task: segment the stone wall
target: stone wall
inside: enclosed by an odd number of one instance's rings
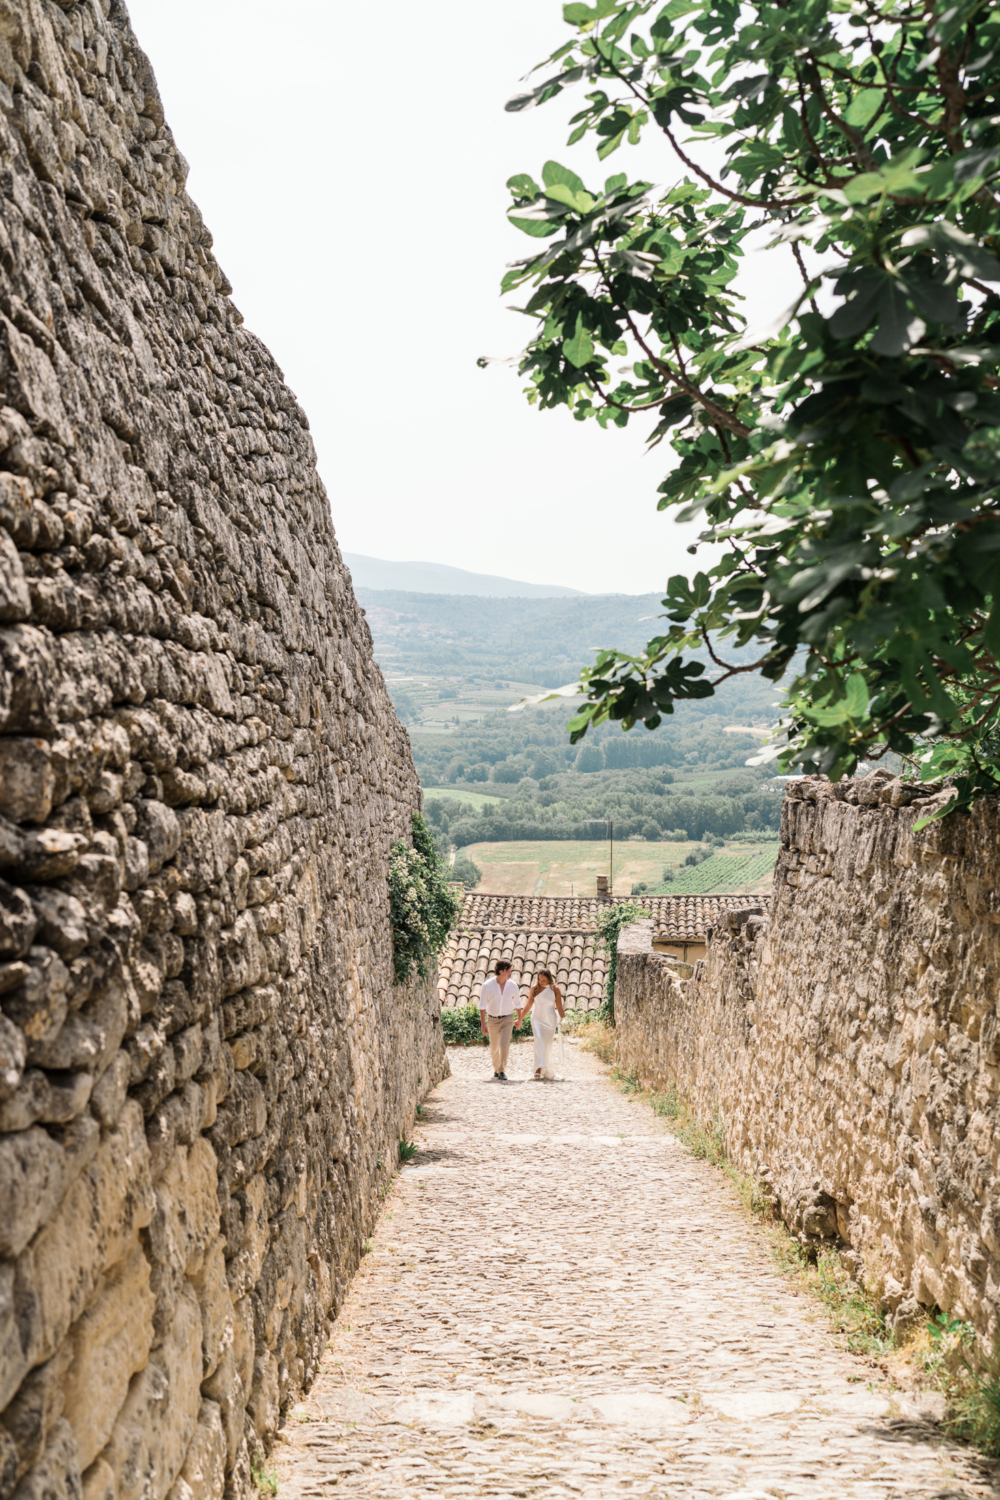
[[[1000,1303],[1000,1025],[997,1007],[1000,972],[1000,802],[991,799],[915,832],[913,824],[940,800],[909,805],[911,791],[882,773],[833,785],[816,778],[792,784],[785,800],[773,915],[729,914],[714,932],[700,980],[681,977],[672,961],[651,952],[649,922],[623,933],[616,992],[617,1062],[660,1089],[675,1085],[705,1122],[718,1117],[733,1161],[769,1184],[785,1219],[806,1237],[839,1237],[856,1268],[879,1280],[887,1308],[902,1321],[937,1303],[996,1341]]]
[[[307,1382],[420,1096],[446,1067],[433,990],[393,988],[386,870],[392,838],[406,834],[420,795],[408,745],[371,655],[371,638],[338,551],[306,421],[266,350],[243,327],[198,211],[184,190],[186,166],[164,121],[154,79],[118,0],[0,0],[0,1394],[0,1500],[162,1500],[210,1500],[248,1488],[251,1453],[265,1449],[283,1404]]]

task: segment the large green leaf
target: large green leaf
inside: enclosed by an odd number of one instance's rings
[[[849,126],[860,129],[865,129],[887,104],[887,91],[883,88],[866,88],[857,93],[845,111],[843,118]]]
[[[584,327],[582,313],[578,313],[573,333],[563,344],[563,351],[567,359],[577,368],[581,368],[589,363],[593,358],[595,350],[594,342],[588,330]]]
[[[545,162],[542,171],[542,180],[547,191],[559,186],[569,189],[573,192],[585,192],[584,184],[581,178],[571,170],[552,160]]]

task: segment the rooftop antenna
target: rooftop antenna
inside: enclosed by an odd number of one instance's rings
[[[606,819],[609,832],[609,896],[613,896],[613,820]]]

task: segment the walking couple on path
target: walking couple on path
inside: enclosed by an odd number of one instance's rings
[[[532,1026],[535,1048],[535,1080],[550,1079],[555,1076],[551,1066],[551,1055],[558,1017],[565,1015],[561,993],[548,969],[539,970],[525,1006],[519,1009],[520,990],[511,977],[512,968],[509,962],[500,959],[495,966],[495,976],[482,985],[480,997],[480,1018],[483,1035],[488,1036],[495,1079],[506,1082],[506,1065],[516,1015],[517,1024],[521,1025],[528,1014],[532,1012]]]

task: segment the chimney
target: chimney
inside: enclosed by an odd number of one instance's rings
[[[608,877],[600,874],[597,878],[597,898],[600,903],[605,904],[610,904],[611,900],[608,885],[609,887]]]

